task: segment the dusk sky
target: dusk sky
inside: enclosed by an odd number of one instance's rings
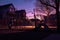
[[[28,16],[32,16],[34,15],[28,12],[34,11],[32,10],[35,8],[35,4],[33,4],[37,1],[35,0],[0,0],[0,6],[3,5],[12,3],[17,10],[25,9],[27,13]],[[50,14],[54,13],[55,15],[55,10],[53,10]],[[41,13],[41,12],[40,11],[40,13]],[[47,15],[47,14],[46,13],[46,15]]]
[[[32,11],[34,7],[34,4],[35,0],[0,0],[0,5],[3,5],[11,3],[14,5],[17,10],[25,9],[27,11]]]

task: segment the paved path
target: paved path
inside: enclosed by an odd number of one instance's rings
[[[43,33],[43,31],[39,32],[33,32],[29,31],[31,32],[19,32],[7,34],[0,35],[0,40],[4,40],[2,39],[6,40],[4,39],[9,40],[60,40],[60,34],[56,33],[48,32],[44,31]]]
[[[54,33],[56,34],[51,34],[42,40],[60,40],[60,34],[58,33]]]

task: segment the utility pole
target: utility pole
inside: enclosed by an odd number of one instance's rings
[[[34,14],[35,24],[35,29],[36,27],[36,20],[35,9],[33,10]]]
[[[38,31],[39,29],[38,25],[37,27],[37,22],[35,13],[35,9],[33,10],[34,14],[35,26],[35,31]]]

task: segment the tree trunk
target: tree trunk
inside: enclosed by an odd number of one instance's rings
[[[60,32],[60,26],[59,15],[59,0],[55,0],[56,2],[56,11],[57,23],[57,31]]]

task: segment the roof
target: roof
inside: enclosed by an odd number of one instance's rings
[[[30,19],[32,22],[37,21],[41,21],[38,19]]]
[[[14,7],[12,3],[10,4],[2,5],[1,4],[0,9],[7,8],[12,5]]]
[[[26,11],[24,10],[18,10],[14,12],[18,13],[26,13]]]

